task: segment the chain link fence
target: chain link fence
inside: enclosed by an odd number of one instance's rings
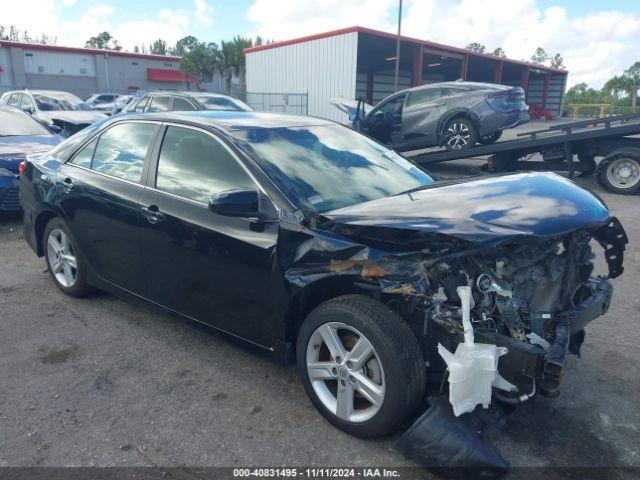
[[[238,96],[257,111],[275,112],[308,115],[308,93],[279,93],[257,92],[247,92]]]

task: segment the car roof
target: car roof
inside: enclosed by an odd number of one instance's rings
[[[278,113],[266,112],[242,111],[201,110],[193,111],[180,111],[144,113],[119,117],[120,120],[151,119],[162,121],[172,121],[185,122],[207,126],[213,126],[227,131],[260,128],[299,127],[326,125],[334,125],[335,122],[316,117]]]
[[[499,89],[497,90],[505,89],[514,88],[509,86],[499,84],[484,82],[456,81],[450,82],[439,82],[422,85],[410,88],[403,90],[405,92],[418,90],[426,88],[435,87],[470,87],[478,89],[493,89],[491,90]]]

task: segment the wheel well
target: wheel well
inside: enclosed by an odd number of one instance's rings
[[[462,118],[470,121],[476,129],[476,131],[479,131],[479,123],[478,121],[471,112],[462,110],[449,114],[442,119],[438,131],[438,137],[439,141],[440,141],[444,132],[446,125],[453,120]]]
[[[288,341],[295,343],[299,329],[307,315],[315,308],[327,300],[341,296],[351,294],[362,294],[377,299],[380,297],[380,288],[376,284],[360,282],[356,277],[344,276],[339,276],[320,280],[305,288],[296,295],[290,304],[286,318],[286,337]]]
[[[43,240],[44,231],[47,225],[51,219],[57,217],[57,215],[50,211],[44,211],[39,214],[34,223],[35,238],[37,243],[37,252],[38,256],[44,256],[44,245]]]

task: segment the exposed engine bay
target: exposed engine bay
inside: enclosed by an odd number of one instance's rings
[[[465,340],[463,320],[465,308],[457,290],[468,286],[469,296],[467,307],[476,344],[487,344],[498,347],[495,359],[498,363],[499,388],[493,388],[493,395],[504,402],[514,404],[527,400],[537,393],[552,396],[558,395],[568,353],[578,354],[585,337],[584,326],[608,310],[613,290],[608,279],[621,275],[624,246],[629,241],[617,219],[612,218],[605,226],[574,230],[562,235],[545,238],[529,236],[511,239],[492,246],[465,245],[454,240],[428,242],[428,248],[406,252],[418,243],[424,245],[424,236],[410,234],[403,239],[394,232],[393,245],[398,252],[389,254],[390,242],[384,229],[367,229],[365,250],[345,245],[344,256],[333,251],[331,260],[323,267],[289,269],[288,276],[293,283],[303,284],[327,275],[357,275],[368,284],[375,283],[383,301],[399,312],[407,321],[422,345],[428,365],[428,376],[434,385],[442,384],[451,371],[443,361],[442,348],[452,353]],[[593,239],[604,248],[610,274],[594,276]],[[331,224],[332,231],[351,237],[364,233],[356,228]],[[379,247],[385,253],[379,256],[374,247]]]

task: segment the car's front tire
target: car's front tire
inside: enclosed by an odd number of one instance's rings
[[[377,301],[361,295],[347,295],[330,300],[317,307],[307,316],[300,329],[297,340],[297,368],[305,389],[315,407],[332,424],[352,435],[364,438],[373,438],[387,435],[402,426],[424,399],[426,377],[424,357],[416,339],[405,322],[387,306]]]
[[[63,293],[75,297],[81,297],[91,292],[91,286],[86,282],[87,273],[86,263],[69,228],[63,220],[57,217],[50,220],[44,230],[43,241],[45,257],[48,269],[56,285]]]
[[[447,123],[443,132],[443,144],[448,151],[457,151],[475,147],[478,140],[477,130],[473,123],[468,118],[455,118]]]

